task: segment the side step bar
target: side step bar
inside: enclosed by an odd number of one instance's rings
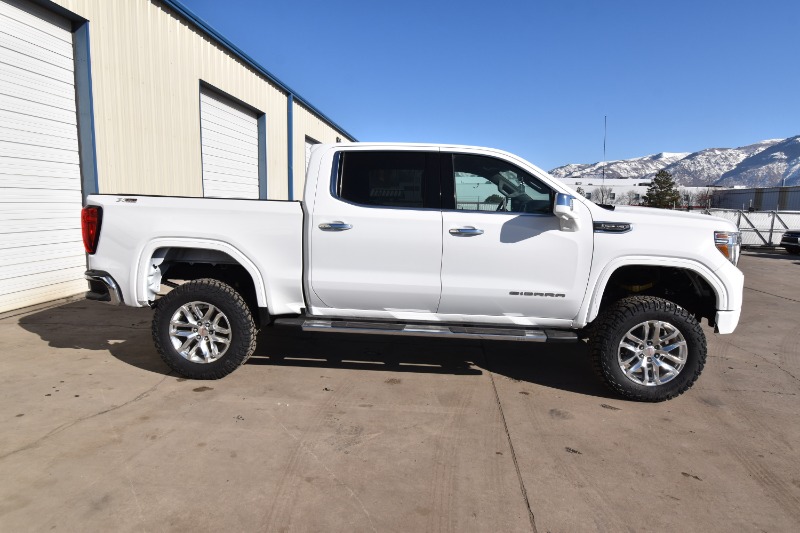
[[[449,325],[406,323],[378,322],[307,318],[297,319],[275,319],[275,325],[299,326],[305,331],[360,334],[373,334],[456,338],[517,341],[536,342],[574,342],[578,340],[577,334],[573,331],[548,329]]]

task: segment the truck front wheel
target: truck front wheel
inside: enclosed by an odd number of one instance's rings
[[[152,333],[156,348],[166,364],[180,375],[193,379],[219,379],[232,372],[246,361],[254,351],[257,331],[248,305],[241,296],[229,285],[214,279],[199,279],[180,285],[158,301],[152,324]]]
[[[674,398],[690,388],[702,372],[707,354],[706,338],[698,322],[691,313],[670,301],[650,296],[638,296],[623,299],[606,309],[591,327],[590,349],[594,368],[612,390],[629,399],[640,401],[658,402]]]

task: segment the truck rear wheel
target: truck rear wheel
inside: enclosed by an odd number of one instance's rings
[[[156,348],[166,364],[180,375],[193,379],[218,379],[227,375],[243,364],[252,354],[255,348],[257,331],[249,307],[240,294],[227,284],[213,279],[199,279],[180,285],[158,301],[152,324],[152,333]]]
[[[707,349],[705,336],[698,322],[692,314],[670,301],[650,296],[638,296],[623,299],[606,309],[591,328],[590,348],[594,368],[612,390],[629,399],[640,401],[658,402],[674,398],[690,388],[702,372],[707,354]]]

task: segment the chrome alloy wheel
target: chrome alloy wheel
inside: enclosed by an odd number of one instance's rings
[[[686,364],[688,355],[688,348],[685,338],[677,328],[670,323],[656,320],[651,320],[639,324],[630,329],[624,336],[618,347],[618,360],[620,367],[628,379],[638,384],[648,386],[657,386],[669,382],[679,374]]]
[[[230,322],[224,313],[212,304],[199,301],[193,301],[180,306],[171,317],[170,322],[169,336],[173,346],[180,355],[189,361],[196,363],[211,363],[221,358],[229,348],[232,338]]]

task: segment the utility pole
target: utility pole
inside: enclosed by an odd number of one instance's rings
[[[602,177],[602,183],[604,187],[605,181],[605,177],[606,155],[606,151],[607,129],[607,115],[604,115],[604,131],[603,154]]]

